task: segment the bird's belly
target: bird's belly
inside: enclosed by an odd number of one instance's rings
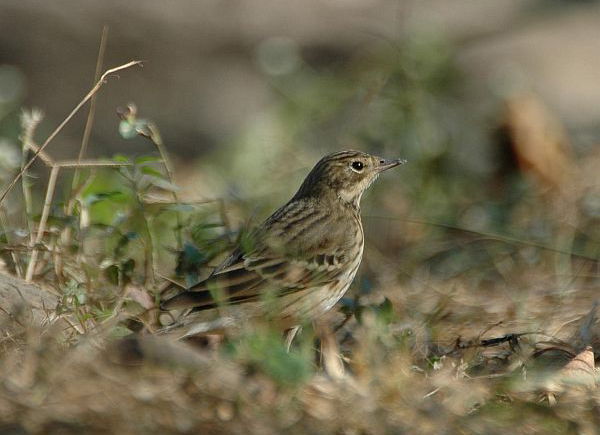
[[[334,307],[347,291],[353,280],[360,264],[361,255],[349,266],[347,271],[331,282],[321,286],[300,291],[283,297],[278,300],[278,306],[275,310],[280,313],[277,317],[284,320],[291,319],[295,319],[300,322],[314,319],[320,316]]]

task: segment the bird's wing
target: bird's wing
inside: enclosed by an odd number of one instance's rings
[[[182,293],[164,302],[161,306],[165,310],[187,308],[211,309],[222,304],[237,304],[245,302],[257,301],[266,295],[281,296],[326,283],[336,278],[344,269],[345,259],[343,254],[319,254],[310,258],[292,260],[280,257],[259,257],[245,256],[242,261],[238,262]]]
[[[306,225],[289,227],[290,217],[298,215],[296,208],[287,206],[279,210],[254,233],[255,246],[247,250],[245,255],[243,248],[238,249],[204,281],[162,303],[161,308],[168,310],[185,308],[208,309],[224,304],[237,304],[245,302],[257,301],[266,295],[281,296],[324,284],[333,280],[343,272],[350,260],[344,248],[348,235],[341,237],[331,227],[331,221],[323,218],[329,211],[311,207],[303,218]]]

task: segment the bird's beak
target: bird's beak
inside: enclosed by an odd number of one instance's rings
[[[378,170],[378,172],[382,172],[388,169],[407,163],[407,161],[403,159],[390,159],[392,160],[385,159],[381,159],[379,163]]]

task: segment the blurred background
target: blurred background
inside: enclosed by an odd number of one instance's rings
[[[523,0],[496,1],[442,0],[360,0],[325,2],[316,0],[301,4],[260,0],[250,5],[237,1],[180,2],[167,6],[162,2],[80,1],[75,8],[67,1],[2,1],[0,13],[0,129],[3,138],[16,146],[20,107],[39,107],[47,115],[37,134],[43,138],[91,88],[102,26],[109,28],[105,68],[136,59],[145,60],[144,68],[128,71],[101,91],[89,155],[104,156],[124,149],[115,126],[115,107],[134,100],[144,115],[157,123],[170,150],[184,165],[221,155],[235,160],[219,167],[235,166],[249,153],[273,166],[284,149],[313,153],[307,163],[329,150],[345,146],[386,147],[395,154],[417,153],[431,157],[452,153],[460,155],[459,164],[473,171],[488,171],[498,163],[490,159],[491,132],[501,121],[502,106],[510,96],[530,92],[547,105],[569,131],[578,150],[587,150],[597,142],[600,88],[596,84],[600,63],[595,42],[599,35],[600,6],[595,1]],[[52,146],[54,154],[70,156],[78,149],[85,112],[70,124]],[[144,151],[142,141],[125,145],[132,153]]]

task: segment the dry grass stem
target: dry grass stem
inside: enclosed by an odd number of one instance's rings
[[[134,164],[127,162],[101,161],[71,161],[68,160],[64,161],[55,162],[55,166],[58,166],[62,168],[74,168],[78,169],[83,168],[114,167],[122,167],[131,166]]]
[[[60,168],[59,166],[54,166],[51,170],[46,195],[35,242],[35,245],[39,245],[42,241],[47,221],[49,214],[53,196],[58,175]],[[34,246],[32,251],[30,260],[26,274],[26,281],[30,282],[33,276],[38,256],[38,250],[36,246]]]

